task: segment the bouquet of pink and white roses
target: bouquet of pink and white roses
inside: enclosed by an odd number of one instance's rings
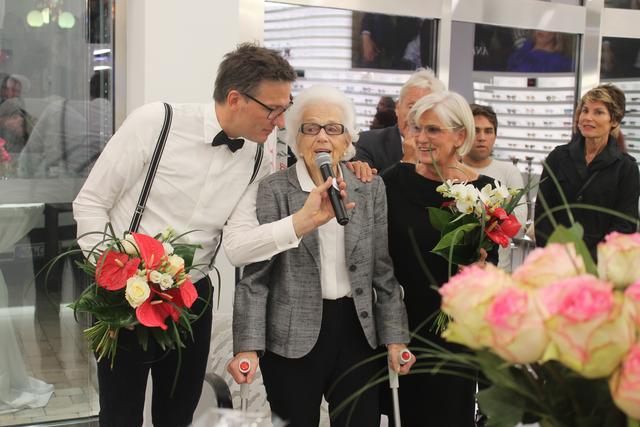
[[[597,270],[591,268],[573,243],[553,243],[533,251],[521,266],[510,275],[490,265],[485,268],[473,266],[464,269],[441,288],[442,310],[452,318],[442,335],[449,341],[465,345],[475,351],[470,354],[449,355],[450,360],[481,370],[490,383],[489,387],[478,394],[479,407],[488,417],[489,425],[511,427],[520,422],[538,422],[550,426],[640,426],[640,412],[640,234],[626,235],[614,232],[610,234],[598,246]]]
[[[505,247],[509,244],[510,239],[516,235],[522,226],[512,213],[526,189],[514,190],[501,185],[499,181],[494,181],[494,186],[488,184],[479,190],[471,184],[465,183],[457,183],[447,180],[436,189],[445,198],[452,199],[445,202],[441,208],[428,208],[429,219],[434,228],[441,232],[441,239],[432,251],[442,256],[452,264],[461,265],[468,265],[478,260],[479,256],[479,249],[492,250],[496,244]]]
[[[113,362],[117,351],[118,334],[122,328],[135,329],[140,343],[146,349],[150,334],[163,349],[179,349],[184,346],[183,337],[191,333],[191,323],[195,317],[189,310],[198,296],[189,274],[197,245],[177,243],[178,237],[171,228],[155,237],[137,233],[126,234],[124,240],[105,235],[106,249],[95,248],[84,261],[77,264],[95,280],[70,307],[76,312],[90,313],[95,319],[94,325],[84,331],[92,349],[98,356],[98,361],[106,356]]]

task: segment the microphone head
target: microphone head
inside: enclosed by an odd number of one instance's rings
[[[321,152],[316,154],[316,165],[320,168],[321,166],[326,164],[331,165],[332,163],[332,159],[330,154],[325,152]]]

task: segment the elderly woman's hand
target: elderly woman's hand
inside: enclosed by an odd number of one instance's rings
[[[393,343],[387,345],[388,355],[388,359],[389,367],[395,372],[402,374],[407,374],[414,363],[415,363],[416,359],[414,355],[412,355],[409,361],[402,365],[400,363],[400,357],[403,350],[407,349],[407,346],[404,344],[397,344]]]
[[[303,207],[297,212],[293,214],[292,219],[295,232],[298,237],[302,237],[335,217],[335,213],[331,204],[327,191],[332,186],[333,178],[329,177],[324,183],[314,188],[310,193]],[[337,180],[343,202],[347,200],[346,184],[342,178],[338,178]],[[348,210],[355,208],[355,202],[345,203],[345,208]]]

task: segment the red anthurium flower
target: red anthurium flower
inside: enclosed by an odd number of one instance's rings
[[[501,245],[503,247],[507,247],[509,242],[508,238],[502,231],[500,227],[497,222],[493,222],[494,227],[488,226],[485,230],[486,234],[491,240],[497,244]]]
[[[164,256],[164,248],[161,242],[147,235],[136,233],[131,233],[139,249],[140,255],[147,269],[155,269],[160,265],[162,257]]]
[[[520,228],[520,224],[514,215],[512,214],[507,216],[504,220],[500,222],[495,219],[489,222],[489,223],[485,229],[487,236],[494,242],[504,247],[508,246],[510,238],[516,235]]]
[[[165,292],[173,297],[173,301],[176,305],[185,307],[190,308],[197,298],[198,296],[197,291],[195,287],[191,281],[187,279],[180,287],[168,290],[169,291]]]
[[[449,206],[455,205],[455,200],[449,200],[451,201],[446,201],[442,202],[441,207],[444,208],[451,207]]]
[[[165,323],[165,319],[169,316],[173,317],[173,321],[177,321],[179,317],[179,311],[170,303],[163,300],[152,300],[150,299],[146,301],[136,309],[136,316],[142,325],[149,327],[159,327],[164,330],[169,329]]]
[[[506,212],[503,208],[498,207],[491,210],[488,212],[491,217],[496,218],[501,221],[507,219],[508,217],[507,213]]]
[[[499,224],[504,233],[509,237],[513,237],[520,231],[521,225],[517,219],[514,214],[510,214]]]
[[[97,285],[111,291],[119,290],[125,287],[127,280],[135,274],[140,263],[140,258],[132,258],[130,259],[128,255],[110,250],[102,254],[99,258],[96,267],[96,273],[95,277]]]

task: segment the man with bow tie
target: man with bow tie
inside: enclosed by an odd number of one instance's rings
[[[104,230],[106,223],[111,223],[118,237],[129,229],[164,121],[169,120],[168,134],[148,196],[137,232],[155,236],[170,225],[179,233],[196,230],[184,237],[190,243],[202,245],[195,253],[194,265],[200,265],[200,272],[191,270],[200,298],[191,309],[202,316],[192,324],[194,340],[187,339],[187,347],[182,351],[177,388],[170,394],[177,364],[177,354],[155,348],[152,339],[146,352],[138,344],[135,331],[121,331],[118,351],[113,370],[108,359],[98,362],[101,427],[142,425],[145,390],[149,369],[153,378],[153,396],[152,413],[154,426],[185,426],[190,424],[200,396],[209,352],[212,312],[211,304],[203,302],[212,300],[212,287],[207,275],[215,257],[224,225],[248,186],[269,173],[269,161],[263,158],[262,145],[275,128],[284,126],[283,114],[292,103],[291,84],[296,78],[294,70],[277,52],[251,44],[244,44],[225,56],[219,67],[215,84],[213,104],[174,104],[172,117],[168,116],[162,103],[153,103],[140,107],[130,115],[108,143],[73,204],[79,235]],[[321,195],[331,182],[315,189],[302,213],[295,218],[292,229],[303,234],[316,221],[318,212],[328,208]],[[86,252],[101,241],[101,234],[90,234],[78,239],[81,246]],[[271,230],[263,228],[255,231],[268,237]]]

